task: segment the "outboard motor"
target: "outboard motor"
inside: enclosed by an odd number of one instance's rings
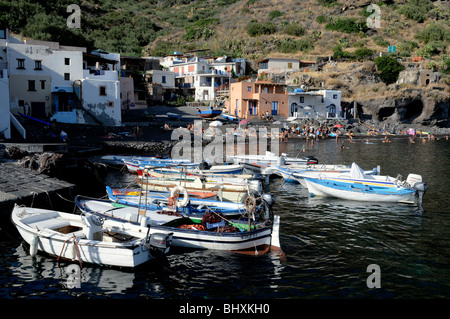
[[[313,156],[307,156],[305,157],[307,161],[308,166],[309,165],[314,164],[318,164],[318,159]]]
[[[406,181],[416,192],[416,203],[418,206],[422,206],[423,198],[425,192],[426,192],[427,188],[427,184],[422,181],[422,177],[421,175],[413,174],[409,174]]]
[[[207,170],[211,167],[206,161],[202,161],[199,166],[200,169],[203,170]]]
[[[265,220],[273,218],[272,217],[272,208],[274,204],[275,203],[274,198],[271,194],[265,193],[261,195],[262,203],[264,211],[264,218]]]
[[[150,235],[150,238],[147,239],[149,247],[152,251],[153,255],[155,255],[155,257],[159,255],[163,255],[167,254],[171,246],[173,233],[155,233]]]
[[[248,189],[250,194],[254,193],[259,194],[262,192],[262,184],[260,180],[253,180],[253,179],[248,181]]]

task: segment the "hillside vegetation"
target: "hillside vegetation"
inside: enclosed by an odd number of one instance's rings
[[[287,56],[312,59],[318,56],[332,55],[336,58],[362,60],[379,51],[386,51],[389,45],[395,45],[400,57],[421,56],[434,59],[441,70],[449,70],[450,34],[450,8],[437,1],[425,0],[378,1],[380,27],[370,27],[367,23],[368,16],[374,23],[376,11],[366,11],[371,1],[321,0],[158,0],[61,0],[50,2],[27,0],[10,1],[0,0],[0,25],[8,27],[12,32],[35,39],[59,41],[67,45],[86,46],[90,49],[101,49],[126,55],[142,56],[147,55],[159,56],[172,53],[198,49],[210,49],[211,55],[225,55],[233,57],[242,57],[254,60],[270,55]],[[67,5],[77,3],[81,9],[81,29],[69,29],[65,21],[70,14],[66,12]]]

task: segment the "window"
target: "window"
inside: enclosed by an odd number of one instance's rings
[[[65,58],[65,65],[70,65],[70,58]]]
[[[25,69],[25,59],[17,59],[18,64],[17,69]]]
[[[257,86],[255,86],[255,93],[259,93],[259,87]]]
[[[304,103],[304,97],[300,97],[300,103]]]
[[[28,91],[36,91],[35,84],[35,80],[28,80]]]
[[[268,91],[269,88],[268,87],[264,87],[263,89],[264,93],[266,93],[267,95]]]
[[[106,87],[104,86],[100,86],[99,89],[99,95],[101,96],[105,96],[107,95],[106,91]]]
[[[248,86],[247,89],[248,92],[251,92],[251,86]]]
[[[113,109],[114,105],[114,101],[108,101],[108,107],[112,107]]]
[[[260,63],[259,66],[260,69],[268,69],[268,63]]]
[[[44,80],[39,81],[41,82],[41,89],[44,90],[46,85],[45,86],[46,81]]]
[[[0,29],[0,39],[6,39],[6,30],[4,29]]]
[[[337,99],[337,94],[333,94],[333,99]]]
[[[41,62],[43,61],[39,60],[35,60],[35,70],[42,70],[42,64]]]
[[[162,83],[166,83],[166,76],[162,76]]]
[[[69,81],[70,79],[70,73],[64,73],[64,80]]]
[[[288,69],[292,69],[292,63],[287,63],[287,67]]]

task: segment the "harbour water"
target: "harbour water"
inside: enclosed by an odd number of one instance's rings
[[[276,201],[274,212],[281,216],[280,241],[286,256],[282,258],[273,255],[247,256],[228,252],[181,250],[173,249],[165,264],[154,262],[135,270],[124,270],[85,265],[81,270],[81,282],[78,288],[67,287],[67,265],[59,265],[54,259],[40,255],[32,259],[23,245],[18,234],[3,227],[0,233],[0,299],[107,299],[111,298],[132,299],[194,299],[198,300],[225,299],[317,299],[328,298],[351,299],[445,299],[450,297],[450,185],[450,142],[443,139],[422,143],[420,139],[411,145],[407,137],[393,137],[390,143],[382,143],[382,137],[373,137],[368,145],[357,138],[353,144],[347,140],[342,144],[332,139],[316,141],[313,148],[309,144],[299,156],[313,155],[323,164],[350,164],[354,161],[365,170],[381,165],[381,174],[395,176],[400,174],[406,179],[408,173],[421,174],[428,187],[421,210],[413,206],[376,203],[366,203],[309,197],[307,190],[298,185],[285,183],[277,177],[271,181],[270,190]],[[280,151],[295,156],[305,143],[305,139],[280,142]],[[368,288],[367,279],[372,273],[367,271],[367,266],[377,264],[380,270],[380,288]],[[115,171],[107,180],[114,187],[126,186],[130,179],[124,173]]]

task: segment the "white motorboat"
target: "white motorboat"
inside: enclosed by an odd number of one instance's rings
[[[422,176],[415,174],[409,174],[405,181],[390,176],[372,175],[365,175],[363,171],[353,162],[350,176],[321,177],[313,178],[303,177],[309,192],[313,196],[328,196],[343,199],[361,201],[397,202],[413,204],[416,203],[421,206],[423,195],[427,188],[426,184],[422,182]]]
[[[342,177],[350,177],[351,169],[352,166],[348,165],[318,164],[312,165],[294,165],[272,166],[262,169],[262,175],[269,175],[273,174],[281,176],[286,182],[299,183],[306,187],[306,184],[304,180],[305,177],[313,178]],[[380,173],[379,167],[369,170],[365,170],[363,175],[375,175]]]
[[[136,224],[126,223],[110,219],[106,219],[94,214],[70,214],[57,211],[26,207],[16,205],[12,211],[12,221],[22,237],[30,246],[30,253],[33,257],[40,251],[56,257],[73,261],[102,265],[124,267],[136,267],[154,258],[157,253],[168,253],[172,237],[171,232],[143,227]]]
[[[296,164],[306,165],[309,164],[317,164],[318,160],[312,156],[308,156],[304,158],[288,157],[288,154],[283,153],[279,156],[272,152],[266,151],[266,155],[235,155],[226,157],[227,162],[232,162],[236,164],[247,163],[245,164],[262,165],[273,165]]]

